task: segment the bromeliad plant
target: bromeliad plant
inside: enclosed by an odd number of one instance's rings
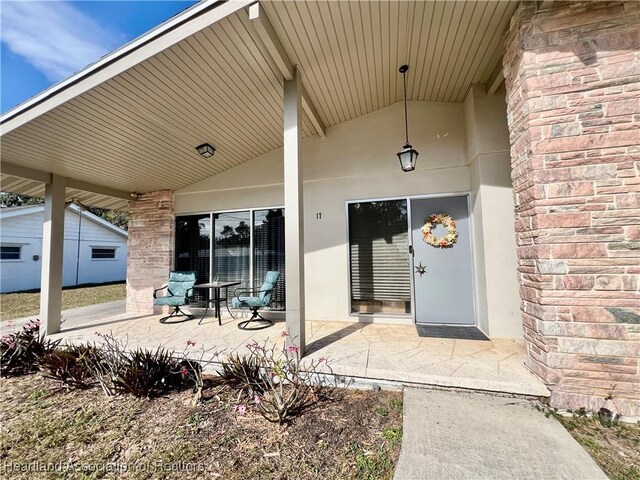
[[[99,353],[95,347],[88,345],[79,345],[65,348],[58,347],[43,355],[38,362],[40,366],[45,372],[44,376],[58,381],[67,389],[85,389],[91,387],[95,382],[88,366],[88,361]]]
[[[286,342],[288,335],[285,331],[281,333],[285,344],[280,348],[275,345],[268,347],[267,343],[259,344],[255,341],[247,345],[248,354],[230,356],[221,362],[222,369],[219,373],[224,382],[233,388],[238,389],[248,402],[253,404],[255,409],[267,420],[276,423],[284,424],[321,401],[330,399],[337,388],[329,383],[328,379],[333,373],[324,358],[303,363],[300,358],[298,346]],[[237,413],[242,414],[247,410],[243,403],[233,407]]]
[[[27,323],[21,331],[2,336],[0,340],[0,377],[24,375],[38,370],[38,360],[57,347],[60,341],[52,341],[40,334],[40,323],[37,319]]]
[[[201,369],[199,364],[176,356],[174,351],[170,351],[160,347],[153,351],[139,348],[128,350],[126,340],[117,340],[112,334],[107,335],[99,334],[102,340],[100,346],[96,348],[93,354],[88,356],[86,361],[90,372],[107,396],[112,396],[120,394],[129,394],[139,397],[151,397],[170,390],[193,386],[195,382],[195,373]]]
[[[259,351],[251,344],[247,346],[249,350],[249,354],[240,354],[234,353],[229,355],[225,360],[221,362],[221,369],[218,373],[222,381],[226,384],[244,394],[250,395],[254,392],[262,392],[269,386],[264,380],[264,376],[262,370],[264,363],[260,357]]]

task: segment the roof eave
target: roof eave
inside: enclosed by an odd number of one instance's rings
[[[61,104],[66,102],[112,77],[141,62],[192,34],[218,21],[255,2],[256,0],[203,0],[118,49],[106,55],[101,59],[12,109],[0,116],[0,137]]]

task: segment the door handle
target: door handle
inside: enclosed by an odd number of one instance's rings
[[[412,245],[409,245],[409,253],[412,254],[414,253],[414,250]]]

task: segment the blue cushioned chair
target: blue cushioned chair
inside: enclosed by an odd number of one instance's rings
[[[270,271],[266,274],[264,282],[259,289],[244,289],[240,288],[235,290],[231,305],[235,308],[249,308],[252,312],[251,319],[243,321],[238,324],[238,328],[249,330],[256,330],[269,327],[273,325],[273,321],[263,318],[259,313],[260,309],[270,306],[274,299],[274,292],[280,273],[276,271]],[[253,322],[254,326],[250,326]]]
[[[168,284],[158,289],[154,290],[153,297],[154,297],[153,304],[159,306],[166,306],[173,307],[173,311],[167,316],[160,319],[160,323],[164,323],[168,320],[180,316],[186,317],[182,321],[193,319],[193,315],[183,312],[180,307],[187,305],[192,302],[194,293],[193,288],[196,282],[196,272],[175,272],[170,272]],[[168,291],[164,296],[158,297],[157,293],[165,289]],[[172,324],[178,322],[168,322]]]

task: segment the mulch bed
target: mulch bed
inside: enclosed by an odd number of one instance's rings
[[[383,392],[340,390],[333,401],[319,404],[285,426],[269,423],[249,407],[245,415],[234,414],[233,407],[237,402],[236,394],[228,389],[211,385],[204,393],[205,402],[191,407],[192,392],[186,390],[150,400],[124,396],[108,399],[99,388],[62,392],[54,381],[35,374],[17,378],[0,379],[0,411],[2,429],[0,435],[0,469],[11,478],[150,478],[293,479],[391,479],[399,454],[402,431],[402,395],[398,392]],[[58,472],[30,472],[18,470],[49,463],[78,470],[62,474]]]
[[[558,419],[572,435],[587,451],[603,470],[611,480],[640,480],[640,425],[627,423],[622,423],[609,427],[603,426],[596,417],[579,415],[569,416],[557,416]]]

